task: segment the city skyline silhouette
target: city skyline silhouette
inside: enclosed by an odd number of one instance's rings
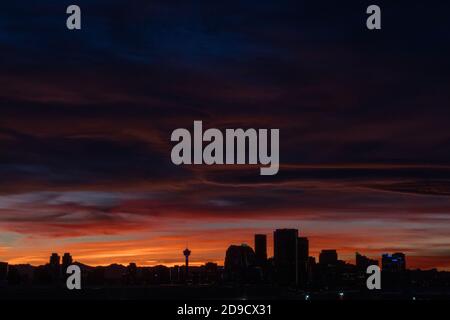
[[[76,261],[76,257],[67,252],[62,255],[52,253],[47,264],[41,266],[19,265],[11,265],[0,261],[0,295],[19,289],[24,295],[31,294],[35,288],[49,288],[48,296],[64,290],[65,281],[71,275],[66,271],[70,265],[77,265],[81,270],[83,288],[88,291],[101,288],[108,291],[94,291],[87,296],[99,297],[108,292],[113,296],[118,288],[128,288],[129,295],[142,298],[148,297],[147,293],[134,290],[151,287],[172,288],[176,297],[183,297],[196,288],[210,288],[219,295],[233,287],[243,286],[264,292],[265,296],[274,298],[280,291],[295,290],[296,299],[355,299],[355,291],[367,298],[377,298],[384,294],[391,299],[394,292],[398,298],[417,297],[432,299],[450,294],[450,273],[436,270],[408,270],[407,256],[403,253],[383,254],[380,261],[365,256],[356,251],[354,265],[340,260],[336,249],[322,249],[318,259],[309,255],[309,239],[299,234],[299,229],[276,229],[273,233],[274,256],[267,256],[267,234],[255,234],[253,247],[245,244],[228,246],[223,264],[208,262],[199,266],[190,266],[189,259],[196,251],[187,247],[178,253],[186,259],[184,265],[166,266],[162,265],[148,266],[140,266],[131,261],[127,266],[113,263],[107,266],[88,266]],[[377,291],[369,290],[366,284],[369,267],[375,266],[380,267],[382,288]],[[232,293],[228,292],[232,297],[243,293],[238,292]]]
[[[176,4],[160,1],[135,0],[130,7],[117,0],[80,0],[83,23],[82,30],[67,30],[66,4],[43,0],[27,6],[15,1],[5,1],[0,14],[0,260],[15,264],[45,265],[51,252],[69,252],[85,265],[99,266],[113,263],[146,266],[183,264],[186,241],[191,249],[190,267],[211,262],[223,264],[229,244],[253,243],[253,234],[268,234],[267,245],[269,257],[274,255],[272,230],[278,228],[293,228],[309,239],[309,255],[318,259],[322,249],[336,249],[340,260],[354,264],[355,252],[380,261],[382,253],[404,252],[409,268],[450,270],[450,107],[449,34],[443,24],[449,22],[447,2],[418,2],[407,6],[395,1],[382,1],[383,30],[367,30],[367,5],[337,2],[293,1],[205,1]],[[226,129],[279,129],[279,170],[275,176],[260,176],[260,165],[175,165],[170,159],[175,143],[170,136],[177,128],[193,128],[194,121],[201,121],[204,132],[212,127],[226,134]]]

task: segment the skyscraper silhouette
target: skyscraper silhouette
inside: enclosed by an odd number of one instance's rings
[[[255,245],[256,264],[259,266],[263,266],[266,264],[267,258],[267,236],[263,234],[255,234],[254,241],[255,241]]]
[[[338,261],[338,257],[337,252],[335,249],[330,249],[326,250],[322,250],[320,253],[319,258],[319,264],[326,266],[331,265],[336,265]]]
[[[392,254],[382,254],[382,284],[383,288],[390,290],[397,290],[404,287],[407,282],[406,265],[406,258],[404,253],[399,252]]]
[[[54,267],[58,267],[59,269],[60,263],[60,256],[56,253],[52,253],[51,257],[50,255],[50,260],[49,262],[50,266]]]
[[[405,271],[406,269],[406,261],[405,254],[403,253],[396,253],[392,254],[383,254],[382,257],[382,269],[383,271],[394,272],[398,272]]]
[[[277,229],[274,233],[274,260],[276,277],[278,282],[282,284],[298,284],[298,263],[297,259],[298,253],[297,243],[298,237],[298,229]]]
[[[61,274],[60,257],[57,253],[52,253],[52,255],[50,257],[49,265],[51,278],[54,283],[58,282],[60,278]]]
[[[299,286],[303,288],[306,287],[308,278],[308,270],[309,246],[309,242],[307,238],[305,237],[299,237],[297,240],[297,249],[298,255],[297,253],[298,273],[298,282]]]
[[[68,266],[72,265],[73,261],[72,256],[71,257],[70,253],[64,253],[62,260],[62,273],[65,274],[68,267]]]

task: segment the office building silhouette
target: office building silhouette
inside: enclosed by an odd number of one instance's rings
[[[338,257],[337,252],[335,249],[327,249],[321,251],[319,257],[319,264],[322,265],[326,266],[333,265],[337,265],[338,261]]]
[[[56,253],[52,253],[50,257],[49,263],[51,267],[59,268],[60,266],[60,256]]]
[[[281,284],[298,284],[298,260],[297,262],[298,250],[297,246],[298,238],[298,229],[278,229],[274,231],[274,259],[276,278],[277,282]]]
[[[64,253],[63,257],[62,258],[62,262],[61,269],[63,274],[65,274],[68,267],[68,266],[72,265],[73,261],[72,256],[71,257],[70,253]]]
[[[49,267],[51,282],[56,283],[60,280],[61,274],[60,256],[56,253],[52,253],[52,254],[50,257],[49,263]]]
[[[377,260],[369,258],[356,252],[355,257],[356,267],[359,272],[364,273],[366,272],[367,268],[371,265],[378,265],[379,264]]]
[[[309,257],[309,242],[307,238],[305,237],[299,237],[297,240],[297,254],[298,276],[298,285],[303,288],[305,288],[307,284],[308,280],[309,266],[308,268],[309,262],[308,263]]]
[[[267,259],[267,236],[264,234],[255,234],[254,239],[254,244],[256,259],[256,264],[261,267],[265,266]]]
[[[406,258],[404,253],[395,253],[393,254],[383,254],[382,257],[382,270],[386,272],[401,272],[406,270]]]

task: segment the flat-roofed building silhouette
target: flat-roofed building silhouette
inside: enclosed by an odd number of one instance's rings
[[[297,240],[297,253],[298,275],[298,282],[299,286],[303,288],[306,287],[308,280],[308,269],[309,247],[309,243],[308,238],[304,237],[299,237]]]
[[[298,235],[298,229],[278,229],[274,231],[274,256],[275,272],[277,281],[282,284],[298,284],[298,263],[297,259],[298,251],[297,245]]]
[[[266,264],[267,258],[267,236],[264,234],[255,234],[254,240],[255,244],[256,265],[260,266],[264,266]]]
[[[406,270],[406,258],[404,253],[403,253],[397,252],[399,253],[389,254],[383,254],[382,257],[382,269],[383,271],[394,272],[401,272]]]
[[[321,251],[319,257],[319,264],[327,266],[330,265],[336,265],[338,262],[338,258],[337,251],[334,249],[327,249]]]

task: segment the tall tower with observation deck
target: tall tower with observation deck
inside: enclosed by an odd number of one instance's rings
[[[187,280],[189,277],[189,257],[191,253],[191,251],[187,248],[183,251],[183,255],[185,256],[185,276]]]

